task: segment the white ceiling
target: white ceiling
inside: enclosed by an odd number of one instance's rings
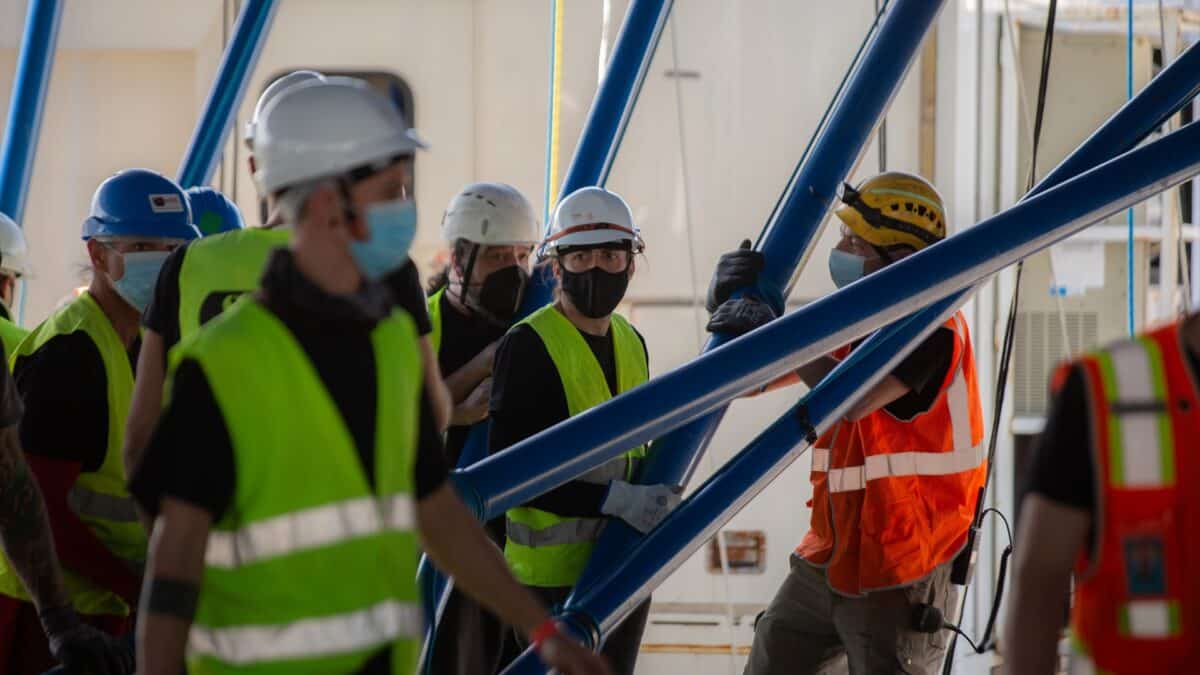
[[[58,46],[62,48],[111,48],[118,47],[148,49],[193,49],[221,18],[223,0],[64,0],[64,12]],[[28,4],[27,0],[0,0],[0,48],[12,48],[19,45]]]

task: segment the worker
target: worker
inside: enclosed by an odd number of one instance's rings
[[[529,277],[528,266],[533,246],[542,238],[533,207],[516,188],[502,183],[473,183],[462,188],[449,203],[442,220],[442,237],[451,247],[450,259],[444,270],[431,281],[428,309],[433,329],[431,335],[454,405],[445,440],[447,461],[451,466],[460,465],[460,456],[472,425],[486,419],[495,349],[500,339],[511,326]],[[438,675],[471,675],[496,672],[507,631],[492,615],[455,588],[443,610],[436,647],[431,660],[432,672]],[[504,539],[503,519],[497,519],[486,528],[496,544],[502,547]]]
[[[271,254],[261,288],[173,351],[170,400],[131,488],[146,510],[157,516],[138,636],[139,664],[149,673],[177,672],[186,652],[189,673],[413,673],[422,626],[415,578],[418,534],[428,555],[463,587],[534,638],[544,659],[565,673],[608,673],[599,657],[561,634],[543,606],[510,576],[501,557],[448,482],[441,439],[422,380],[418,340],[412,319],[392,302],[372,240],[411,242],[416,227],[414,206],[407,194],[407,159],[414,146],[397,109],[363,82],[310,82],[287,89],[263,111],[256,140],[259,187],[277,198],[285,221],[295,231],[289,247]]]
[[[920,632],[913,615],[932,607],[953,621],[955,590],[949,581],[952,562],[964,548],[986,470],[982,417],[972,345],[963,315],[957,312],[904,358],[883,380],[864,394],[812,450],[811,527],[791,557],[789,574],[757,624],[746,673],[752,675],[816,673],[828,661],[845,659],[851,674],[903,672],[918,675],[939,671],[947,641],[945,632]],[[841,288],[945,238],[945,205],[935,188],[919,176],[889,171],[863,181],[856,189],[846,185],[835,213],[841,224],[841,237],[828,258],[834,284]],[[775,316],[770,305],[749,294],[730,300],[732,290],[753,286],[764,260],[746,244],[743,250],[724,255],[710,288],[709,306],[716,308],[709,325],[711,331],[738,334],[761,325]],[[815,385],[851,352],[853,344],[806,365],[784,379]]]
[[[648,377],[648,356],[642,335],[616,311],[635,272],[635,256],[643,250],[643,243],[627,203],[618,195],[596,186],[575,191],[560,201],[543,245],[561,289],[556,301],[524,319],[505,335],[497,350],[490,404],[490,449],[494,453],[644,383]],[[641,532],[649,532],[680,501],[676,491],[669,486],[632,484],[646,447],[640,446],[573,481],[507,512],[505,555],[516,577],[550,604],[562,604],[583,572],[607,516],[619,517]],[[632,675],[650,604],[647,599],[608,636],[603,650],[617,673]]]
[[[1194,473],[1196,440],[1199,436],[1200,315],[1194,315],[1085,355],[1060,367],[1054,378],[1057,390],[1047,421],[1029,462],[1027,490],[1020,505],[1013,590],[1002,647],[1007,673],[1058,673],[1058,645],[1074,574],[1073,606],[1071,610],[1071,673],[1192,673],[1200,661],[1200,631],[1193,617],[1200,597],[1191,582],[1197,541],[1195,518],[1198,508],[1187,479]]]
[[[184,338],[197,331],[200,326],[218,315],[236,299],[256,288],[271,249],[286,245],[291,231],[279,227],[279,218],[271,218],[262,228],[247,228],[209,236],[181,248],[166,259],[153,296],[143,318],[143,342],[125,439],[126,466],[135,467],[161,411],[167,352]],[[423,337],[431,329],[425,307],[425,300],[416,266],[409,260],[386,277],[396,302],[413,316]],[[450,404],[431,344],[422,338],[422,352],[427,384],[434,396],[436,417],[443,422],[448,421]],[[310,82],[325,81],[324,77],[310,71],[298,71],[277,79],[264,93],[256,110],[261,110],[288,88]],[[410,165],[413,152],[424,145],[411,133],[405,154]],[[247,128],[251,149],[259,125],[253,120]],[[388,241],[375,244],[384,259],[389,258]],[[252,153],[248,160],[250,171],[255,172],[256,156]],[[410,170],[406,179],[406,190],[412,191]],[[390,255],[406,256],[393,250]]]
[[[7,215],[0,213],[0,340],[3,344],[6,355],[11,355],[15,350],[17,345],[30,332],[16,324],[11,310],[17,298],[17,283],[27,272],[27,245],[21,228]]]
[[[209,186],[198,186],[187,189],[187,193],[195,224],[202,237],[245,228],[244,221],[238,208],[221,192]]]
[[[26,408],[19,426],[20,441],[45,499],[50,524],[75,610],[113,636],[132,632],[132,609],[137,605],[147,541],[126,488],[126,473],[121,454],[122,436],[132,388],[139,341],[139,319],[164,258],[172,248],[197,236],[183,190],[172,180],[150,170],[130,168],[107,179],[98,187],[82,231],[93,274],[87,290],[34,329],[11,356],[15,381]],[[45,641],[31,640],[38,622],[37,608],[16,577],[8,560],[0,561],[0,635],[23,636],[21,672],[41,673],[53,665],[51,650]]]

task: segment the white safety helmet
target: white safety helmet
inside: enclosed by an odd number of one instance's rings
[[[306,82],[315,81],[321,81],[325,78],[321,73],[310,70],[297,70],[281,76],[268,85],[259,98],[256,104],[250,121],[246,124],[244,132],[244,140],[252,149],[254,144],[257,124],[263,112],[269,103],[273,101],[282,91],[292,86]]]
[[[442,219],[442,234],[447,243],[462,239],[481,245],[534,245],[542,238],[537,218],[530,203],[515,187],[502,183],[482,182],[466,185],[450,202]]]
[[[403,117],[391,102],[364,82],[353,78],[328,78],[327,80],[302,83],[286,88],[264,110],[256,129],[255,150],[259,165],[254,177],[262,194],[269,195],[285,188],[327,177],[339,176],[359,168],[375,166],[382,169],[399,157],[410,156],[426,146],[408,127]]]
[[[6,214],[0,213],[0,274],[11,275],[20,277],[28,274],[28,252],[26,240],[20,227]]]
[[[562,199],[555,210],[548,235],[542,243],[543,255],[554,255],[557,248],[630,241],[633,252],[639,252],[645,247],[638,229],[634,224],[630,208],[620,196],[601,187],[585,187],[574,192]]]

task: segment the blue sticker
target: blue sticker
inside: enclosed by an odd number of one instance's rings
[[[1129,593],[1131,597],[1146,596],[1163,597],[1166,593],[1166,581],[1165,556],[1163,538],[1157,535],[1139,535],[1123,539],[1124,560]]]

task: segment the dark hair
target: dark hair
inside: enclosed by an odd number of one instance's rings
[[[470,247],[473,243],[463,238],[459,238],[454,241],[452,248],[451,258],[443,268],[431,276],[427,284],[427,294],[431,295],[449,286],[449,274],[452,266],[456,261],[461,260],[470,254]]]

